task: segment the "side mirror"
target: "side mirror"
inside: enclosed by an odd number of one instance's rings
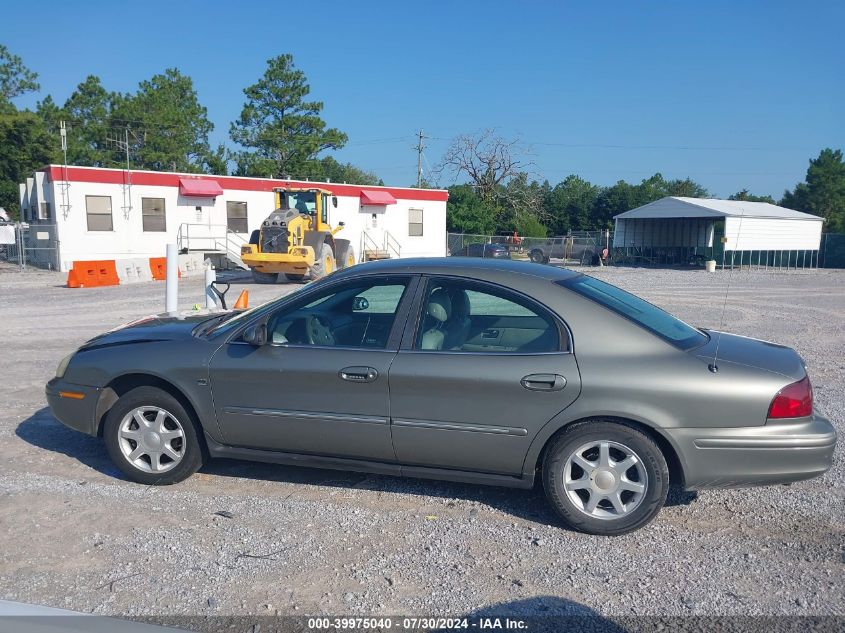
[[[265,323],[260,323],[255,325],[252,325],[245,329],[242,335],[243,341],[251,345],[258,347],[265,345],[267,341],[267,327]]]
[[[361,311],[365,310],[369,308],[369,302],[365,297],[357,296],[353,298],[352,311]]]
[[[333,196],[332,199],[332,203],[333,207],[337,208],[338,204],[338,200],[337,196]]]

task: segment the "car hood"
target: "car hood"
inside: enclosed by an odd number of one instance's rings
[[[85,343],[79,350],[87,350],[117,345],[187,339],[192,337],[193,330],[202,322],[220,316],[221,313],[212,313],[206,312],[199,314],[190,313],[173,316],[165,314],[148,316],[122,325],[114,329],[93,338]]]
[[[709,342],[702,346],[691,351],[695,355],[712,363],[718,346],[718,362],[728,362],[756,368],[776,373],[797,381],[802,379],[806,374],[804,362],[794,349],[789,347],[757,339],[716,331],[707,331],[710,337]]]

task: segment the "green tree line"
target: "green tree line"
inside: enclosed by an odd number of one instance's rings
[[[488,235],[516,231],[525,237],[541,237],[565,234],[570,231],[597,230],[613,228],[613,216],[667,196],[706,198],[711,196],[704,186],[691,179],[666,180],[659,172],[637,184],[621,180],[610,186],[599,186],[573,174],[556,184],[528,179],[525,173],[516,173],[506,184],[501,184],[497,195],[481,192],[475,183],[449,186],[447,225],[448,231]],[[818,157],[810,161],[805,180],[792,190],[786,190],[779,201],[767,195],[755,195],[744,189],[730,196],[730,200],[766,202],[826,218],[824,232],[845,233],[845,163],[842,151],[827,148],[821,151]],[[509,195],[508,189],[521,189],[524,193],[520,196]],[[525,200],[532,201],[525,207]]]
[[[46,164],[63,162],[59,126],[66,124],[67,164],[100,167],[125,167],[128,158],[132,169],[227,174],[231,165],[236,176],[283,177],[361,184],[384,184],[375,174],[341,162],[326,153],[345,147],[348,136],[322,119],[323,102],[311,99],[308,80],[288,53],[268,60],[264,74],[243,90],[245,101],[239,117],[229,127],[232,146],[210,146],[209,135],[215,129],[198,97],[192,78],[173,67],[140,82],[132,93],[111,92],[96,75],[87,76],[60,106],[48,93],[33,111],[17,109],[14,99],[40,89],[37,74],[0,43],[0,205],[18,216],[18,185]],[[446,219],[450,231],[487,234],[499,231],[517,231],[528,237],[612,227],[612,216],[668,195],[708,197],[705,187],[691,179],[667,180],[659,173],[638,183],[618,182],[610,187],[593,184],[574,174],[555,184],[530,178],[516,143],[499,140],[487,131],[478,138],[459,137],[444,157],[444,164],[469,183],[451,186]],[[826,218],[825,231],[845,233],[845,164],[841,150],[825,149],[810,164],[804,181],[784,193],[779,204]],[[743,189],[731,199],[776,202],[770,196],[756,196]]]

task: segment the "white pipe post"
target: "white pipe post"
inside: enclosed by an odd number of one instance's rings
[[[166,247],[166,302],[165,309],[168,314],[175,314],[178,309],[178,277],[179,273],[178,264],[178,249],[176,243],[168,243]]]
[[[205,304],[207,309],[214,309],[219,307],[216,294],[212,291],[212,284],[216,279],[216,272],[213,265],[210,260],[205,260]]]

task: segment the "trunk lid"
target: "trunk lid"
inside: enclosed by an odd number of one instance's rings
[[[801,380],[806,374],[804,362],[795,350],[786,346],[748,337],[716,331],[706,331],[710,336],[710,342],[689,352],[711,364],[718,344],[718,358],[717,363],[728,362],[756,368],[779,374],[795,381]]]

